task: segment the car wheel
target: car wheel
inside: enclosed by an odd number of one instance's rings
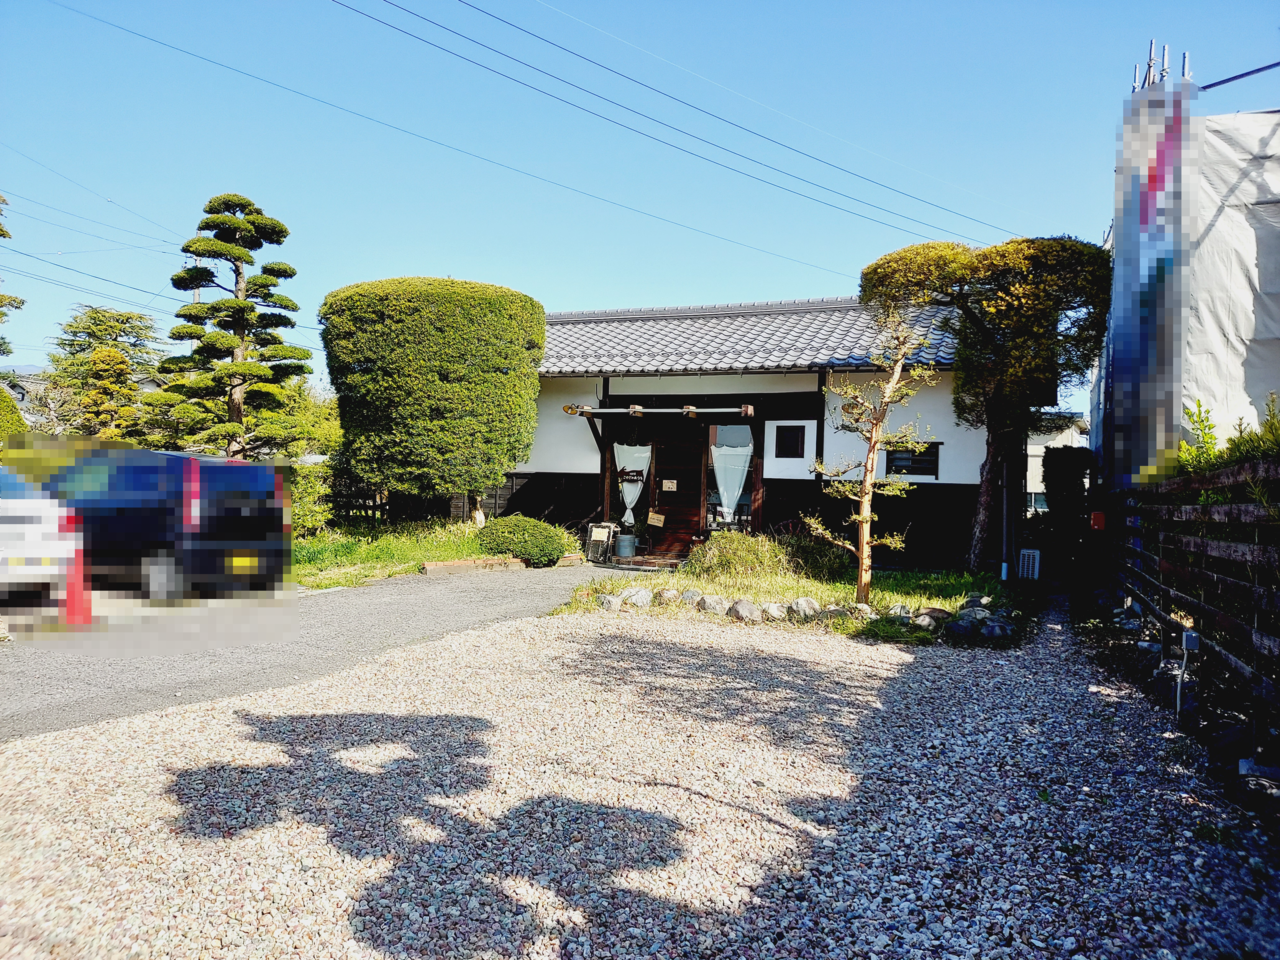
[[[158,555],[145,558],[143,562],[143,586],[146,600],[168,600],[180,598],[184,592],[181,573],[175,558],[168,555]]]

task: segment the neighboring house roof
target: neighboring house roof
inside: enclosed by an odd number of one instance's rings
[[[793,371],[866,366],[874,349],[877,330],[871,312],[854,297],[624,310],[548,313],[545,357],[540,372],[544,375],[608,375],[732,371]],[[925,342],[911,361],[949,367],[954,360],[954,339],[942,329],[943,308],[931,307],[911,311]]]

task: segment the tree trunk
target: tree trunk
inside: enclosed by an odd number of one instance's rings
[[[969,570],[978,572],[988,552],[993,528],[1000,517],[999,512],[1002,506],[997,495],[1000,487],[1000,466],[1005,453],[1000,433],[988,430],[986,444],[986,456],[981,468],[977,505],[974,519],[973,534],[966,564]]]
[[[859,560],[856,599],[857,603],[868,603],[871,577],[871,512],[881,423],[873,422],[870,427],[868,438],[868,447],[859,494],[858,556]]]
[[[244,425],[244,404],[245,386],[240,384],[231,387],[228,397],[228,421]],[[235,296],[241,300],[246,299],[247,289],[245,270],[243,264],[237,262],[233,264],[235,276]],[[232,438],[228,440],[226,451],[228,457],[242,457],[248,448],[242,438]],[[241,343],[234,350],[233,361],[238,363],[246,360],[247,350],[247,330],[236,331]]]

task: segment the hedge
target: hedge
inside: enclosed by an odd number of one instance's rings
[[[474,493],[504,481],[504,475],[529,456],[536,425],[537,373],[545,344],[545,313],[538,301],[508,288],[460,280],[414,277],[353,284],[328,294],[319,311],[330,379],[337,395],[346,461],[362,479],[394,491],[430,496]]]

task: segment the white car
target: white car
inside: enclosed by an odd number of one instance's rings
[[[75,622],[81,622],[88,613],[88,593],[84,586],[81,540],[74,512],[34,484],[29,483],[10,469],[0,466],[0,613],[10,614],[49,609],[56,605]]]

